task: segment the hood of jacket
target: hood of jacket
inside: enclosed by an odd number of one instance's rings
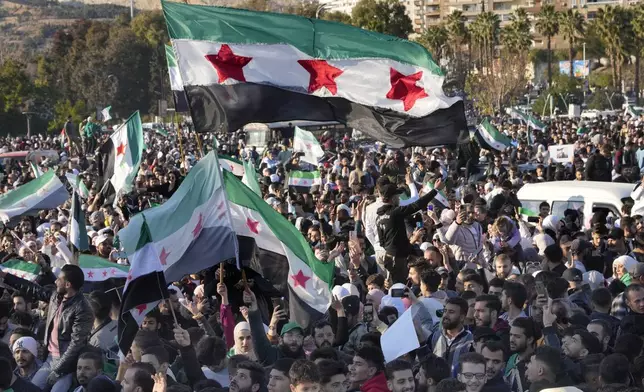
[[[363,392],[390,392],[387,386],[387,380],[385,376],[384,372],[381,371],[375,375],[375,376],[368,380],[361,386],[360,391]]]
[[[391,204],[383,204],[382,206],[377,209],[377,215],[382,215],[394,208],[395,207]]]

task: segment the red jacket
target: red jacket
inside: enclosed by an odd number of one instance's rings
[[[361,386],[360,391],[363,392],[390,392],[387,386],[387,380],[385,376],[384,372],[378,372],[375,376],[368,380]]]

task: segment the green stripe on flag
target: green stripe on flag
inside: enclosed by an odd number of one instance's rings
[[[21,200],[35,193],[49,183],[56,175],[55,171],[50,170],[39,177],[1,196],[0,197],[0,209],[10,208]]]
[[[226,192],[229,202],[258,212],[262,217],[274,235],[298,258],[309,267],[318,278],[332,286],[335,267],[333,263],[323,263],[316,258],[310,245],[299,231],[288,221],[262,199],[253,193],[249,188],[245,186],[230,172],[223,171],[226,188]]]
[[[387,58],[404,63],[422,67],[439,76],[443,76],[443,72],[426,49],[417,43],[339,23],[286,14],[260,12],[231,8],[190,5],[177,2],[162,1],[162,7],[171,40],[197,40],[215,42],[223,42],[229,44],[290,45],[316,59],[332,60],[349,59],[368,59]]]
[[[167,63],[168,68],[169,67],[176,67],[177,65],[175,57],[174,48],[170,45],[165,45],[165,51]]]
[[[38,264],[30,263],[22,260],[12,259],[0,264],[0,268],[3,272],[8,273],[13,275],[30,281],[34,281],[37,277],[40,272],[41,268]]]
[[[531,217],[536,217],[540,215],[538,213],[527,208],[519,208],[519,213],[526,216]]]
[[[320,179],[320,172],[318,171],[307,172],[303,171],[293,171],[290,173],[290,177],[294,178],[305,179],[309,179],[313,180],[316,179]]]

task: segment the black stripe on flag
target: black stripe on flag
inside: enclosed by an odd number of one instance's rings
[[[173,98],[175,105],[175,111],[178,113],[185,113],[189,112],[189,108],[188,99],[185,91],[181,90],[179,91],[173,90]]]
[[[132,315],[130,311],[133,310],[137,311],[137,307],[161,300],[164,298],[169,298],[166,281],[163,272],[159,271],[155,271],[135,278],[129,283],[126,290],[123,294],[118,325],[118,345],[121,352],[125,355],[130,351],[130,347],[139,328],[137,321]],[[139,309],[146,313],[152,309]]]
[[[459,101],[448,108],[438,110],[424,117],[416,118],[388,109],[382,109],[361,105],[343,98],[324,98],[290,91],[275,87],[251,83],[241,83],[230,85],[198,86],[185,86],[195,127],[198,132],[227,131],[239,129],[249,123],[267,123],[297,120],[320,121],[337,121],[367,134],[373,138],[395,148],[407,146],[431,146],[469,143],[469,137],[463,102]]]
[[[242,250],[255,249],[256,257],[249,257],[251,261],[250,268],[261,274],[268,282],[286,298],[288,297],[290,321],[297,321],[302,327],[306,328],[316,321],[324,317],[324,315],[311,307],[305,302],[300,299],[291,289],[288,283],[289,275],[289,267],[288,260],[285,256],[257,247],[255,240],[251,237],[241,236],[237,236],[240,247],[240,260],[245,260],[246,258],[242,259]],[[244,252],[244,256],[250,256],[250,254]]]

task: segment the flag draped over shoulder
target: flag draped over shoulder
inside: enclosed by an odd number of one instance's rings
[[[482,147],[489,150],[503,151],[511,145],[511,139],[497,129],[486,118],[477,126],[477,138]]]
[[[159,257],[159,253],[156,245],[152,238],[149,226],[144,217],[140,216],[143,223],[139,225],[140,231],[136,237],[137,241],[136,248],[129,258],[131,266],[128,274],[123,292],[118,327],[118,345],[122,355],[127,355],[144,316],[150,311],[164,298],[168,298],[167,285],[164,274],[164,267]]]
[[[318,166],[317,165],[320,159],[324,157],[324,152],[318,141],[313,134],[298,127],[295,127],[293,142],[293,151],[303,153],[299,160]]]
[[[292,15],[260,12],[232,8],[214,7],[162,1],[162,6],[184,88],[188,97],[195,128],[199,132],[236,130],[249,123],[267,123],[292,120],[335,121],[345,124],[393,147],[468,143],[467,127],[463,102],[460,98],[447,97],[442,90],[444,75],[425,48],[416,43],[338,23]]]
[[[316,258],[309,244],[300,232],[285,218],[229,172],[224,172],[225,186],[234,228],[238,236],[247,237],[254,240],[261,253],[260,257],[263,276],[270,281],[278,289],[289,296],[289,302],[291,319],[306,327],[310,321],[321,317],[326,312],[331,301],[331,288],[334,270],[334,263],[323,263]]]
[[[236,259],[238,254],[236,238],[231,222],[221,174],[216,155],[212,151],[202,159],[190,171],[177,190],[170,199],[161,205],[145,210],[145,219],[149,227],[167,282],[179,281],[184,275],[197,272],[229,259]],[[129,258],[136,252],[144,220],[142,214],[133,216],[127,226],[118,232],[118,237]]]
[[[189,107],[187,97],[184,89],[183,84],[172,45],[165,45],[165,51],[169,76],[171,89],[172,89],[176,112],[189,112]]]
[[[140,116],[138,111],[129,117],[127,121],[118,128],[107,140],[100,148],[99,153],[100,157],[99,172],[99,176],[102,177],[104,184],[102,191],[107,203],[111,202],[116,203],[120,194],[124,194],[130,192],[132,188],[132,183],[138,172],[144,147],[143,130]]]
[[[41,210],[52,209],[60,206],[70,197],[64,185],[53,170],[49,170],[37,178],[5,194],[0,196],[0,218],[5,223],[15,217],[22,215],[32,215]]]

